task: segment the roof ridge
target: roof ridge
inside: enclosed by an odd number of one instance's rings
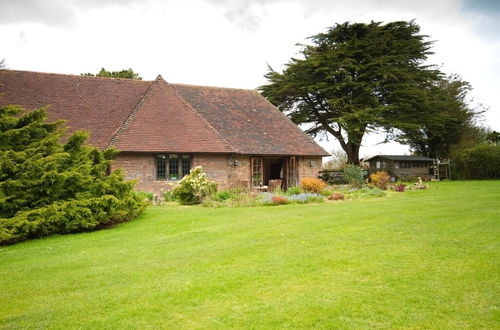
[[[110,147],[117,142],[118,139],[124,131],[128,128],[129,124],[133,121],[137,113],[143,105],[147,97],[151,92],[154,86],[156,86],[158,82],[161,77],[159,77],[153,81],[149,81],[151,84],[144,94],[140,99],[134,108],[127,117],[123,123],[115,132],[110,140],[107,145],[106,149]]]
[[[1,71],[19,72],[24,73],[32,73],[45,75],[50,76],[63,76],[75,78],[79,78],[92,79],[90,78],[105,80],[113,80],[130,81],[146,83],[149,82],[153,82],[156,80],[149,80],[135,79],[125,78],[109,77],[93,76],[81,74],[80,75],[74,74],[58,73],[46,72],[38,71],[20,70],[2,69]]]
[[[196,87],[206,88],[215,89],[221,89],[236,90],[248,92],[253,92],[257,91],[254,89],[250,89],[231,87],[226,87],[214,86],[202,85],[198,85],[182,83],[169,83],[169,84],[174,86],[179,85],[177,86]]]
[[[209,128],[214,131],[215,134],[228,146],[235,152],[238,152],[238,149],[232,146],[227,139],[224,138],[220,132],[219,132],[210,124],[208,120],[204,117],[188,102],[177,92],[173,86],[174,85],[167,82],[160,77],[172,91],[176,96],[180,98],[184,104],[188,106],[202,121],[206,123]]]

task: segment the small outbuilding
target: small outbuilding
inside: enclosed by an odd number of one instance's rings
[[[395,178],[413,178],[420,177],[423,179],[429,179],[433,177],[434,159],[424,156],[402,155],[377,155],[364,160],[369,166],[370,172],[385,171]]]

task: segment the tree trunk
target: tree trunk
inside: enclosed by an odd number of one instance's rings
[[[347,142],[346,144],[346,148],[344,149],[346,152],[348,157],[347,162],[349,164],[360,165],[359,154],[360,144],[356,144],[351,142]]]

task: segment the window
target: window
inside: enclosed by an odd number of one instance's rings
[[[173,154],[169,155],[169,168],[168,170],[169,176],[168,176],[170,180],[178,180],[179,178],[179,165],[178,167],[179,160],[177,155],[176,154]]]
[[[191,155],[181,155],[175,154],[165,155],[161,154],[157,156],[156,176],[157,180],[178,180],[189,173],[191,169]]]
[[[190,173],[191,167],[191,157],[188,155],[183,155],[181,159],[181,171],[182,177]]]
[[[166,156],[164,155],[157,155],[157,161],[156,174],[157,180],[161,180],[166,178],[166,164],[165,160]]]
[[[411,161],[401,161],[400,163],[400,167],[403,168],[409,168],[416,167],[416,163]]]

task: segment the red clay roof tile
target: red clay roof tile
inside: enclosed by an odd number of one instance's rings
[[[325,156],[329,154],[255,90],[250,90],[176,84],[170,84],[177,90],[182,97],[203,115],[212,125],[218,131],[226,138],[229,143],[241,153],[246,154],[281,155],[318,155]]]
[[[0,104],[13,104],[20,105],[30,110],[49,105],[48,115],[50,120],[64,119],[68,121],[68,131],[72,132],[79,129],[88,130],[91,134],[89,142],[96,147],[105,148],[118,128],[123,124],[125,120],[152,83],[148,81],[101,78],[20,71],[0,70]]]
[[[50,120],[64,119],[68,121],[69,132],[79,129],[88,130],[91,134],[90,143],[100,148],[113,146],[123,151],[171,152],[207,152],[275,155],[314,155],[323,156],[328,154],[257,92],[250,90],[169,84],[160,77],[154,81],[148,81],[67,75],[20,71],[0,70],[0,104],[18,104],[28,109],[38,108],[47,105],[51,106],[48,112]]]
[[[161,77],[154,82],[141,105],[137,110],[130,122],[112,145],[120,150],[133,151],[184,152],[211,152],[230,153],[235,151],[208,123],[181,98],[177,94]]]

